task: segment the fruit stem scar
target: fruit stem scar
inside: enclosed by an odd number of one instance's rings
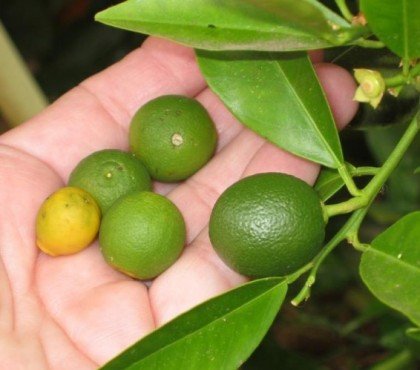
[[[171,141],[174,146],[179,146],[183,144],[184,140],[181,134],[177,133],[176,133],[171,137]]]

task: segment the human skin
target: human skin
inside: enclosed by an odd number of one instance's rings
[[[50,369],[65,370],[70,369],[89,370],[97,368],[129,345],[180,313],[205,300],[245,282],[245,278],[230,270],[215,254],[208,239],[207,224],[213,204],[224,189],[242,177],[259,172],[277,171],[295,175],[312,184],[317,177],[319,166],[281,150],[242,126],[207,87],[195,61],[192,50],[161,39],[149,38],[142,46],[108,69],[84,81],[30,121],[0,136],[0,201],[1,207],[0,230],[0,368],[17,370]],[[197,98],[209,111],[216,124],[219,136],[218,152],[205,167],[185,182],[178,185],[154,184],[154,190],[167,196],[179,207],[186,221],[188,244],[178,262],[149,284],[133,280],[112,269],[104,262],[96,242],[82,252],[74,255],[54,258],[41,253],[35,245],[35,216],[43,200],[66,182],[71,171],[80,160],[94,151],[107,148],[128,149],[128,128],[131,117],[142,104],[162,94],[182,94]],[[313,59],[317,73],[324,88],[337,123],[342,129],[357,111],[357,104],[351,100],[356,87],[350,75],[340,67],[320,62],[320,54],[314,54]]]

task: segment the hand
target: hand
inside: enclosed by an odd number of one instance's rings
[[[0,137],[0,204],[1,208],[0,231],[0,369],[95,369],[135,341],[180,313],[209,298],[244,282],[245,278],[230,270],[215,254],[208,239],[207,223],[213,205],[222,191],[240,178],[257,172],[278,171],[295,175],[312,184],[319,170],[318,166],[285,152],[270,144],[238,123],[206,85],[198,70],[192,50],[160,39],[149,38],[140,49],[133,52],[120,62],[76,87],[32,120]],[[155,97],[168,93],[194,96],[208,109],[216,124],[219,134],[218,152],[205,168],[180,185],[155,184],[155,190],[168,196],[181,210],[186,220],[189,244],[177,262],[148,286],[142,282],[135,281],[115,271],[104,262],[96,242],[81,253],[64,257],[53,258],[39,252],[35,244],[34,226],[37,209],[48,195],[65,184],[71,171],[80,160],[94,151],[106,148],[128,149],[128,125],[133,114],[142,104]],[[351,119],[358,106],[351,100],[355,86],[349,74],[338,66],[316,63],[316,69],[329,99],[336,120],[341,128]]]

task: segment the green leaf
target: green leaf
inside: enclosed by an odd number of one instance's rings
[[[377,37],[381,40],[394,52],[403,58],[408,59],[420,57],[420,24],[419,20],[420,10],[420,0],[361,0],[361,9],[367,18],[368,24]]]
[[[410,328],[406,330],[406,335],[412,339],[416,340],[416,341],[420,342],[420,328]]]
[[[414,170],[414,174],[419,174],[420,172],[420,167],[418,167]]]
[[[371,246],[367,251],[363,253],[360,265],[360,273],[364,282],[373,294],[380,300],[389,306],[401,312],[411,319],[416,325],[420,325],[420,210],[409,214],[402,218],[374,239]]]
[[[324,165],[328,167],[337,168],[344,162],[340,142],[335,124],[324,94],[309,59],[305,53],[220,52],[197,50],[199,65],[211,89],[221,98],[224,103],[242,123],[262,136],[280,147],[297,155]]]
[[[254,4],[250,1],[236,0],[141,0],[129,0],[98,13],[94,19],[105,24],[137,32],[164,37],[192,47],[213,50],[264,50],[268,51],[303,50],[331,47],[335,43],[342,43],[358,36],[351,34],[355,31],[341,18],[324,6],[313,0],[302,0],[298,2],[289,0],[278,0],[276,5],[278,9],[276,13],[272,13],[259,4]],[[285,12],[286,16],[279,13]]]
[[[148,370],[162,369],[187,370],[203,369],[210,370],[234,369],[238,368],[258,345],[271,325],[286,295],[287,286],[283,278],[268,278],[253,281],[212,299],[181,315],[133,345],[101,368],[103,370],[133,370],[137,369]]]
[[[280,24],[290,25],[293,28],[304,30],[309,34],[316,35],[322,38],[331,41],[334,45],[341,44],[346,40],[350,38],[350,33],[354,31],[350,26],[348,22],[325,6],[316,0],[301,0],[298,2],[294,0],[241,0],[244,2],[252,4],[258,8],[263,9],[268,13],[275,16]]]
[[[313,188],[317,191],[320,198],[323,202],[327,201],[329,199],[341,189],[345,184],[342,178],[337,170],[329,168],[323,168],[320,173],[316,182]],[[356,168],[349,164],[345,164],[348,168],[351,175],[355,172]]]
[[[389,370],[393,369],[398,370],[396,369],[414,370],[415,368],[413,365],[413,360],[411,352],[407,349],[403,349],[396,353],[394,353],[380,360],[371,367],[368,368],[371,370]]]
[[[342,178],[336,170],[328,168],[324,168],[320,173],[318,177],[317,181],[314,186],[314,188],[317,192],[322,202],[326,202],[329,199],[335,194],[344,186],[344,182]]]

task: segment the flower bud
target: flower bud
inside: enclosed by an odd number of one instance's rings
[[[360,84],[355,93],[354,100],[361,102],[369,103],[372,107],[376,108],[379,104],[382,98],[386,88],[385,82],[381,74],[377,71],[366,69],[354,69],[355,80]]]

